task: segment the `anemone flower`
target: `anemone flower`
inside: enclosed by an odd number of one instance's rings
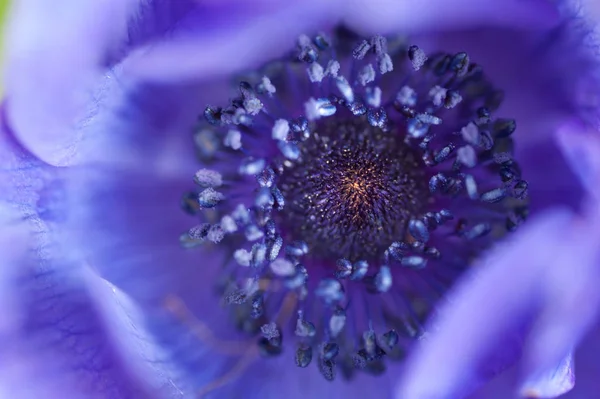
[[[186,398],[373,397],[411,399],[464,397],[522,358],[520,386],[510,376],[484,387],[480,397],[534,396],[555,397],[573,389],[576,346],[593,325],[599,298],[594,286],[598,274],[600,147],[597,131],[599,67],[595,47],[594,6],[552,1],[339,1],[321,2],[153,0],[62,1],[23,0],[14,6],[7,33],[1,154],[0,306],[0,394],[17,398]],[[584,351],[574,398],[595,397],[594,362]]]

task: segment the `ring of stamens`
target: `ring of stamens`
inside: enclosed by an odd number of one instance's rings
[[[294,60],[267,66],[267,76],[240,84],[240,95],[226,108],[207,107],[204,112],[206,122],[193,137],[203,165],[215,164],[214,169],[200,169],[194,178],[200,189],[185,195],[182,203],[186,212],[201,216],[201,222],[180,237],[183,245],[191,248],[208,242],[220,245],[230,256],[220,281],[224,302],[232,307],[238,328],[258,336],[258,347],[264,356],[281,354],[285,335],[296,340],[295,364],[306,368],[315,357],[320,373],[328,380],[334,379],[337,366],[350,379],[357,368],[379,374],[384,368],[383,358],[401,358],[405,348],[424,331],[423,322],[441,294],[482,250],[519,226],[527,217],[527,184],[511,154],[515,120],[492,118],[503,97],[484,77],[480,67],[470,62],[466,53],[426,55],[419,47],[405,45],[397,39],[390,46],[382,36],[360,41],[348,54],[348,42],[357,38],[340,29],[331,43],[324,35],[300,37]],[[296,80],[307,79],[312,87],[299,105],[297,93],[303,90]],[[285,322],[296,311],[296,323]],[[305,109],[302,117],[294,115],[301,106]],[[366,297],[365,292],[380,294]]]

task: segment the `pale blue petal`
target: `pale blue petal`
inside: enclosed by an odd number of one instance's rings
[[[545,371],[541,371],[536,375],[530,376],[522,385],[520,392],[521,396],[525,398],[555,398],[569,391],[574,387],[575,383],[574,361],[572,353],[568,353],[555,367]]]

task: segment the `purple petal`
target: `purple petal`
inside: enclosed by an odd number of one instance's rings
[[[486,364],[504,367],[512,363],[517,357],[499,360],[497,356],[516,349],[504,345],[501,337],[516,336],[520,342],[527,334],[524,369],[529,381],[537,381],[562,361],[588,330],[595,319],[600,302],[600,296],[595,283],[600,277],[600,253],[597,244],[600,240],[599,216],[595,207],[583,217],[575,217],[564,211],[555,211],[533,221],[514,236],[510,242],[502,244],[491,253],[483,263],[484,269],[474,273],[470,280],[465,280],[449,298],[450,302],[441,312],[440,319],[427,343],[417,352],[400,397],[412,398],[427,394],[437,397],[452,397],[471,391],[474,386],[490,378],[494,374],[486,375],[480,372]],[[426,384],[433,379],[438,381],[434,389]]]
[[[221,17],[212,22],[199,15],[189,15],[181,25],[203,27],[192,33],[188,30],[186,35],[179,35],[148,47],[139,49],[124,62],[125,72],[141,79],[163,82],[204,81],[217,77],[227,76],[241,69],[254,67],[270,59],[278,57],[293,45],[294,41],[300,34],[330,28],[337,22],[341,14],[337,2],[324,2],[307,1],[299,3],[282,2],[264,9],[259,8],[254,4],[242,5],[219,11],[226,13],[227,18]]]
[[[530,209],[535,212],[551,208],[555,206],[568,206],[573,209],[578,208],[585,195],[585,190],[563,155],[554,140],[543,140],[529,147],[527,151],[523,150],[517,151],[520,155],[520,164],[523,169],[523,175],[527,177],[529,184]],[[551,132],[556,131],[558,127],[548,127]],[[543,127],[532,130],[536,132]],[[552,179],[547,178],[552,175]]]
[[[197,168],[193,152],[192,127],[201,103],[198,87],[123,86],[118,78],[110,78],[99,107],[82,130],[88,139],[82,144],[82,164],[67,171],[68,187],[74,193],[69,199],[70,216],[68,226],[72,254],[90,261],[102,276],[131,296],[149,314],[148,327],[164,351],[166,360],[177,365],[182,377],[177,387],[185,391],[199,389],[226,372],[232,361],[229,347],[248,346],[247,339],[235,331],[213,288],[222,259],[222,253],[187,251],[180,246],[179,236],[195,222],[180,209],[181,194],[194,187],[192,177]],[[173,300],[182,301],[193,313],[182,320],[172,306]],[[199,335],[191,324],[201,326]]]
[[[69,226],[73,229],[76,245],[104,276],[143,303],[151,302],[160,303],[168,293],[174,294],[176,289],[164,280],[196,283],[201,272],[196,265],[197,253],[181,249],[178,238],[194,221],[179,208],[182,194],[193,187],[192,177],[197,168],[195,160],[191,131],[201,103],[197,87],[173,87],[123,86],[117,78],[107,79],[107,86],[96,112],[82,131],[88,139],[83,143],[81,166],[69,171],[69,188],[73,190],[70,206],[71,217]]]
[[[520,393],[524,398],[555,398],[571,390],[575,384],[575,379],[573,355],[570,353],[554,367],[529,378],[523,383]]]
[[[371,33],[385,33],[397,31],[399,27],[410,33],[442,30],[467,29],[479,27],[502,26],[516,28],[535,29],[551,27],[558,22],[558,12],[551,2],[537,0],[529,1],[510,0],[499,2],[492,0],[485,0],[474,2],[467,0],[415,0],[399,2],[392,0],[387,0],[375,2],[366,0],[355,0],[345,7],[346,13],[345,20],[349,25]]]
[[[597,358],[600,348],[600,331],[596,327],[592,332],[578,347],[575,352],[574,361],[576,365],[576,383],[573,389],[560,398],[575,399],[588,398],[600,390],[600,383],[597,378],[600,370],[600,363]],[[484,385],[476,394],[468,398],[473,399],[503,399],[515,397],[521,390],[523,383],[518,374],[518,367],[513,367]],[[574,375],[570,376],[573,370],[574,364],[571,371],[566,368],[554,367],[546,373],[541,372],[538,376],[538,385],[543,384],[547,389],[553,386],[567,388]],[[566,377],[562,381],[560,376]],[[552,375],[556,376],[553,380]],[[545,374],[546,378],[542,378]]]
[[[55,163],[64,163],[71,157],[80,138],[72,129],[75,118],[80,115],[89,98],[88,92],[101,72],[102,65],[110,50],[118,44],[118,40],[126,33],[126,22],[135,4],[134,0],[97,2],[64,0],[50,3],[37,0],[28,0],[16,4],[7,33],[7,52],[5,78],[5,89],[9,104],[9,118],[20,139],[41,158]]]
[[[440,317],[429,336],[419,348],[407,366],[408,371],[399,387],[397,397],[405,399],[420,398],[447,398],[460,397],[516,359],[518,346],[514,341],[511,346],[500,346],[508,344],[502,338],[519,336],[529,317],[539,304],[539,272],[545,268],[563,268],[562,260],[557,262],[553,252],[545,250],[561,243],[564,232],[571,222],[573,216],[567,211],[555,211],[531,221],[508,241],[501,244],[474,266],[474,272],[470,279],[464,280],[448,298],[448,302],[440,311]],[[492,374],[481,371],[492,366]],[[503,348],[502,353],[494,352],[498,348]]]
[[[179,380],[179,372],[161,358],[162,351],[144,329],[142,316],[126,297],[87,267],[71,260],[71,251],[56,246],[56,225],[64,220],[59,208],[64,200],[60,169],[49,167],[35,158],[18,144],[5,125],[0,132],[0,218],[3,227],[0,234],[0,306],[4,311],[0,321],[0,393],[8,397],[31,398],[62,398],[67,391],[72,398],[141,396],[150,398],[157,394],[176,395],[171,381]]]
[[[556,137],[559,145],[570,165],[572,169],[577,175],[591,197],[600,204],[600,132],[588,128],[584,126],[571,123],[565,125],[557,132]]]
[[[529,334],[524,354],[524,366],[526,374],[536,376],[554,368],[575,346],[589,330],[597,318],[600,307],[600,294],[596,283],[600,278],[600,249],[597,244],[600,240],[600,214],[596,207],[583,218],[574,220],[567,230],[562,232],[562,239],[555,248],[553,264],[546,267],[538,278],[541,291],[536,299],[541,302],[542,307],[539,311]]]
[[[192,30],[201,30],[208,20],[219,20],[218,26],[227,26],[227,9],[224,5],[200,6],[196,1],[184,0],[173,2],[161,0],[148,3],[135,0],[102,2],[62,0],[51,4],[38,0],[28,0],[18,4],[15,8],[7,34],[7,52],[5,84],[9,120],[23,144],[39,158],[54,165],[65,165],[74,163],[83,137],[76,125],[87,122],[90,108],[95,106],[97,92],[103,90],[102,84],[106,70],[126,56],[132,48],[146,45],[166,34],[175,35],[174,30],[182,34],[191,28],[181,22],[189,15],[196,16]],[[222,38],[209,33],[203,37],[203,45],[218,47]],[[245,16],[251,20],[256,14],[248,11]],[[50,13],[54,18],[47,18]]]
[[[46,260],[42,269],[39,262],[31,259],[31,235],[27,235],[27,240],[20,247],[16,247],[14,238],[9,241],[3,236],[1,241],[3,262],[3,279],[2,284],[12,286],[1,298],[0,306],[12,313],[11,318],[3,321],[0,333],[0,392],[6,392],[9,397],[30,398],[43,397],[47,398],[64,397],[64,391],[70,392],[70,398],[135,396],[153,397],[155,392],[174,393],[165,377],[165,368],[152,362],[157,356],[156,349],[139,328],[135,330],[131,329],[132,316],[125,313],[124,304],[116,301],[117,293],[87,269],[79,269],[67,264]]]
[[[573,390],[566,394],[564,399],[574,399],[583,398],[593,393],[600,391],[600,381],[597,379],[600,371],[600,363],[597,356],[600,349],[600,329],[596,326],[585,340],[584,339],[575,352],[575,362],[577,366],[577,382]]]

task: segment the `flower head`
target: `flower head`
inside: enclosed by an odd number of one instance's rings
[[[414,376],[399,395],[421,395],[422,382],[458,341],[451,328],[474,308],[471,295],[441,307],[440,332],[423,324],[449,286],[469,264],[489,263],[490,276],[512,262],[516,267],[531,242],[557,243],[573,219],[534,220],[496,247],[498,239],[525,219],[528,192],[532,214],[550,206],[579,204],[584,187],[567,168],[551,137],[560,125],[574,119],[585,125],[595,113],[596,61],[583,44],[574,20],[549,2],[434,2],[404,3],[340,2],[291,4],[276,2],[206,4],[193,1],[69,2],[57,4],[58,18],[47,19],[45,2],[30,0],[19,3],[9,39],[2,178],[8,190],[2,193],[2,216],[26,239],[13,242],[2,235],[4,259],[2,304],[18,309],[0,328],[10,347],[3,359],[20,359],[19,369],[1,368],[8,391],[48,397],[70,388],[84,396],[234,396],[241,390],[265,398],[287,389],[290,395],[392,396],[402,362],[387,361],[414,349],[414,337],[425,337],[406,373]],[[506,325],[524,320],[507,312],[507,324],[474,327],[474,354],[466,357],[467,381],[447,373],[441,395],[465,392],[510,362],[487,358],[490,337],[508,338]],[[582,247],[565,246],[564,257],[548,257],[558,267],[572,252],[581,249],[581,265],[592,265],[592,237],[577,231]],[[223,79],[242,69],[260,71],[242,78],[238,96],[227,106]],[[282,57],[298,37],[292,62],[261,64]],[[508,301],[510,283],[502,283],[497,297],[521,311],[518,303]],[[528,291],[530,279],[522,278],[523,298],[537,300],[541,297]],[[342,24],[364,35],[363,39],[333,28]],[[557,358],[553,354],[538,365],[542,371]],[[481,287],[469,277],[458,287]],[[34,378],[40,383],[31,392],[24,382]],[[446,7],[447,13],[432,13],[430,7]],[[203,109],[204,127],[194,122]],[[490,245],[489,262],[479,260]],[[574,343],[587,323],[572,334]],[[541,269],[522,267],[533,276]],[[580,288],[572,279],[566,287]]]
[[[503,96],[486,78],[483,70],[464,53],[427,55],[423,50],[400,39],[388,40],[379,34],[366,40],[342,28],[330,35],[300,36],[295,50],[280,61],[271,63],[239,85],[240,94],[226,107],[208,106],[193,139],[203,167],[194,174],[198,190],[184,194],[184,210],[199,217],[201,222],[180,237],[185,247],[203,246],[198,256],[209,260],[208,248],[225,256],[218,282],[225,304],[232,305],[237,325],[260,336],[257,343],[264,355],[278,355],[283,351],[295,351],[295,363],[302,368],[308,366],[313,358],[324,378],[332,381],[339,372],[347,379],[362,369],[379,374],[385,371],[385,357],[402,358],[414,340],[424,333],[422,324],[445,289],[489,245],[515,229],[527,218],[527,184],[511,154],[516,124],[512,119],[496,118],[491,114],[500,107]]]

